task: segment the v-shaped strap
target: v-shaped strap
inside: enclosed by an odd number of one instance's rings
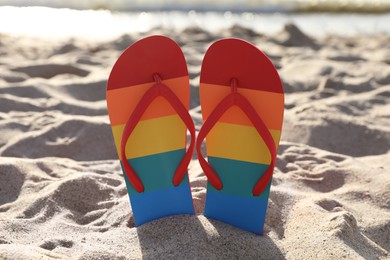
[[[237,80],[232,78],[231,83],[232,92],[219,103],[207,118],[199,132],[196,143],[196,148],[200,164],[210,183],[218,190],[222,190],[223,185],[220,179],[210,164],[206,161],[201,153],[200,148],[203,141],[210,131],[226,111],[233,106],[238,106],[247,116],[252,123],[258,133],[262,138],[268,149],[271,155],[271,160],[270,165],[255,185],[252,191],[254,196],[259,196],[267,186],[271,180],[276,160],[276,146],[271,134],[266,126],[253,107],[244,96],[237,92]]]
[[[143,192],[144,188],[143,184],[139,177],[127,160],[125,151],[127,142],[131,134],[140,120],[142,116],[151,103],[158,97],[161,96],[167,100],[185,124],[191,135],[191,141],[187,151],[176,169],[172,182],[175,186],[179,185],[181,181],[184,177],[187,171],[188,166],[193,154],[195,139],[195,129],[193,121],[186,108],[172,90],[162,83],[160,76],[158,74],[154,74],[153,76],[156,82],[151,88],[146,91],[126,123],[121,140],[121,154],[122,162],[125,173],[133,187],[139,192]]]

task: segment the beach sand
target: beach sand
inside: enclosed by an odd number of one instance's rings
[[[382,34],[347,37],[330,35],[319,38],[308,37],[292,24],[287,24],[281,32],[274,35],[262,35],[249,29],[237,26],[212,33],[198,28],[188,28],[183,31],[156,29],[143,33],[124,35],[113,41],[95,42],[76,38],[58,41],[4,35],[0,37],[0,259],[232,259],[386,259],[390,257],[390,35]],[[115,149],[106,108],[105,89],[108,76],[115,61],[123,50],[139,38],[154,34],[161,34],[171,37],[179,43],[186,57],[191,81],[191,113],[198,131],[202,123],[198,89],[201,62],[206,50],[214,40],[226,37],[238,37],[248,40],[263,50],[273,61],[283,81],[285,92],[285,114],[282,137],[274,174],[263,236],[257,236],[217,221],[202,216],[205,200],[206,179],[194,155],[189,171],[196,216],[174,216],[157,220],[135,228],[126,188]]]

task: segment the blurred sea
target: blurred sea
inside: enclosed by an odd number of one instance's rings
[[[18,0],[0,0],[0,33],[50,38],[54,39],[72,37],[80,37],[95,40],[99,39],[106,40],[112,39],[126,33],[145,32],[156,27],[178,30],[195,26],[211,32],[237,25],[247,27],[264,34],[275,34],[282,30],[283,26],[287,23],[294,23],[306,33],[317,37],[332,34],[348,36],[359,34],[367,35],[381,33],[390,33],[390,11],[390,0],[246,0],[207,1],[203,0],[135,0],[131,1],[115,0],[109,1],[97,0],[69,1],[57,0],[24,1]]]
[[[245,11],[260,12],[277,12],[300,11],[320,11],[343,12],[386,12],[390,11],[390,0],[211,0],[119,0],[27,0],[0,0],[0,5],[25,6],[43,6],[60,8],[65,7],[76,9],[104,9],[120,11],[158,11],[177,10],[186,11],[190,10],[201,11],[230,11],[241,12]]]

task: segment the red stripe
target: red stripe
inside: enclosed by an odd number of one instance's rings
[[[166,37],[160,36],[152,36],[143,39],[135,43],[124,51],[124,52],[118,59],[114,65],[108,80],[107,90],[116,89],[155,81],[152,74],[158,72],[161,77],[166,80],[168,79],[180,77],[188,75],[186,63],[184,56],[178,45],[172,40]]]
[[[283,93],[283,88],[278,74],[274,66],[267,56],[256,47],[248,42],[242,41],[237,41],[237,39],[225,39],[220,41],[215,42],[208,50],[203,61],[200,82],[205,83],[219,85],[230,86],[230,82],[231,78],[237,78],[240,88],[245,88],[279,93]]]

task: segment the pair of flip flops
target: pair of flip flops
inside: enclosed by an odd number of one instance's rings
[[[239,39],[223,39],[212,44],[206,53],[202,65],[200,79],[200,98],[204,123],[196,139],[194,124],[188,112],[190,97],[189,78],[185,59],[180,47],[172,40],[163,36],[151,36],[136,42],[123,52],[114,65],[108,80],[107,91],[107,103],[114,139],[126,182],[136,226],[155,219],[176,214],[194,214],[190,185],[187,170],[195,147],[197,151],[199,162],[208,179],[205,209],[204,215],[260,235],[263,229],[271,182],[282,125],[284,106],[284,96],[281,81],[271,61],[258,49],[249,43]],[[208,161],[203,158],[200,148],[205,138]],[[191,135],[190,144],[187,150],[187,129]]]

